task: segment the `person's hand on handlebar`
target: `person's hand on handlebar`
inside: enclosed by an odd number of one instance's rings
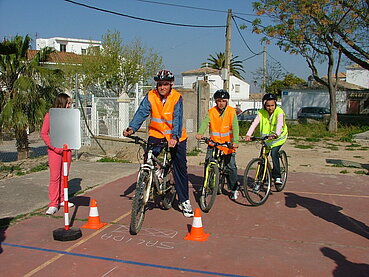
[[[268,136],[268,139],[274,139],[278,138],[278,135],[276,134],[272,134]]]
[[[197,140],[201,140],[203,137],[203,135],[199,134],[197,134],[196,137]]]
[[[169,148],[174,148],[176,146],[177,142],[177,140],[172,138],[168,141],[168,144]]]
[[[245,141],[251,141],[251,136],[247,135],[245,137]]]
[[[134,130],[130,127],[126,128],[123,132],[123,136],[127,137],[128,136],[132,135],[134,132]]]

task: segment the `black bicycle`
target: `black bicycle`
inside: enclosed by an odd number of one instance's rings
[[[132,206],[130,228],[130,234],[135,235],[139,232],[142,226],[146,212],[149,208],[150,203],[155,203],[158,196],[163,209],[170,209],[175,198],[176,192],[172,174],[172,164],[170,156],[170,152],[167,141],[159,143],[149,143],[137,136],[129,136],[129,138],[133,139],[136,144],[139,144],[144,151],[144,158],[139,170],[135,192],[133,199]],[[155,157],[152,149],[156,146],[164,147],[161,156]]]
[[[257,206],[262,204],[266,201],[269,196],[271,188],[272,178],[271,174],[272,170],[271,164],[269,160],[270,147],[267,146],[265,141],[270,137],[266,136],[264,137],[252,137],[251,140],[254,141],[260,141],[262,146],[261,148],[259,157],[251,160],[246,167],[244,174],[243,187],[242,191],[247,199],[253,206]],[[288,164],[287,155],[284,150],[280,150],[279,154],[282,184],[275,184],[275,189],[279,192],[283,190],[286,184],[288,173]]]
[[[205,212],[209,212],[213,205],[215,201],[216,195],[225,192],[225,186],[229,173],[225,166],[225,162],[224,158],[225,156],[224,152],[217,148],[217,146],[222,146],[232,148],[233,146],[231,142],[221,143],[217,143],[208,138],[204,137],[201,139],[210,146],[209,147],[213,148],[212,155],[205,168],[205,172],[204,181],[202,188],[200,199],[200,206],[201,210]]]

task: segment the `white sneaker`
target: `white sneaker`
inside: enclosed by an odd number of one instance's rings
[[[282,184],[282,182],[281,178],[276,178],[275,180],[275,184],[280,185]]]
[[[187,200],[179,205],[179,209],[183,211],[183,215],[186,217],[193,217],[194,215],[194,213],[192,207],[190,203],[190,200]]]
[[[58,210],[58,208],[56,207],[49,207],[47,211],[46,210],[46,214],[51,215],[55,214]]]
[[[73,203],[69,202],[68,203],[68,207],[70,208],[75,206]],[[60,207],[64,207],[64,202],[61,202],[60,205]]]
[[[229,197],[233,200],[236,200],[238,197],[239,193],[236,189],[236,191],[232,191],[231,193],[231,197]]]

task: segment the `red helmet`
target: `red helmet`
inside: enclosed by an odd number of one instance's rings
[[[158,82],[159,81],[168,81],[173,82],[174,80],[174,76],[170,71],[166,70],[162,70],[157,73],[157,74],[154,78],[154,80]]]

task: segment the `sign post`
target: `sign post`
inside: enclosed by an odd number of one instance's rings
[[[63,178],[64,202],[64,228],[59,228],[53,231],[53,236],[54,240],[63,241],[68,241],[75,240],[81,237],[83,232],[78,228],[71,228],[69,225],[69,209],[68,202],[69,204],[68,191],[68,177],[69,173],[68,164],[68,153],[73,149],[79,149],[81,145],[80,124],[80,111],[77,109],[64,109],[52,108],[50,111],[50,139],[51,143],[54,147],[63,148],[63,162],[62,166]]]

